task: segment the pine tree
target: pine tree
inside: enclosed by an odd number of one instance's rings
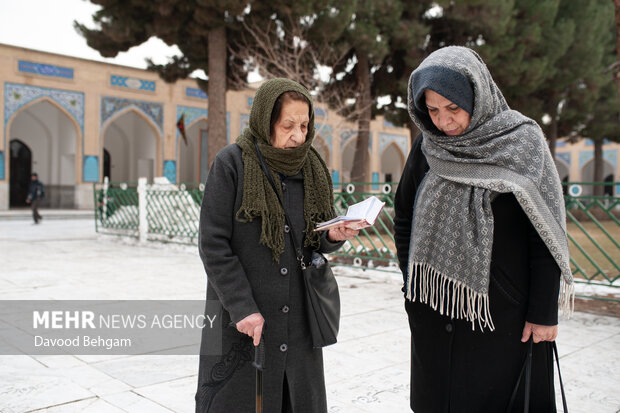
[[[170,82],[186,77],[196,69],[203,69],[209,78],[208,83],[199,81],[199,86],[207,91],[209,99],[208,146],[209,165],[219,150],[227,144],[226,133],[226,96],[228,73],[238,73],[243,70],[243,62],[227,57],[228,35],[235,30],[235,17],[244,13],[250,0],[230,0],[214,2],[207,0],[173,0],[157,1],[135,0],[120,1],[116,0],[91,0],[92,3],[101,5],[102,9],[95,13],[93,19],[99,27],[92,30],[77,22],[74,23],[76,30],[85,37],[89,46],[97,50],[105,57],[112,57],[146,41],[154,35],[169,45],[177,45],[182,53],[166,65],[150,65],[151,70],[156,70],[165,81]]]

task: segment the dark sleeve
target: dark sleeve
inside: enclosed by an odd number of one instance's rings
[[[237,322],[251,314],[260,312],[254,299],[251,287],[245,272],[238,257],[232,249],[231,242],[233,230],[236,189],[239,183],[235,166],[217,156],[211,168],[206,182],[201,211],[199,237],[199,251],[207,276],[209,287],[214,289],[224,308],[230,313],[232,321]]]
[[[530,272],[528,311],[526,316],[526,320],[531,323],[542,325],[552,326],[558,324],[558,301],[561,271],[546,245],[530,222],[528,233]]]
[[[414,141],[404,169],[395,195],[394,206],[395,215],[394,222],[395,245],[400,268],[405,282],[407,267],[413,215],[413,208],[417,190],[421,182],[429,168],[425,157],[421,149],[422,136],[420,133]]]
[[[328,231],[322,231],[320,239],[320,243],[319,252],[328,254],[335,251],[341,247],[344,243],[344,241],[342,241],[332,242],[328,240],[327,235]]]

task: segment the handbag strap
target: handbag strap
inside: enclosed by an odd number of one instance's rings
[[[533,337],[529,337],[528,346],[526,357],[518,379],[512,394],[506,411],[510,413],[515,401],[519,386],[525,374],[525,388],[524,409],[524,413],[528,413],[529,411],[531,382],[531,371],[533,351]],[[562,398],[563,408],[564,413],[568,413],[567,403],[563,384],[560,370],[558,352],[556,342],[554,341],[551,343],[558,371],[559,380]]]
[[[302,269],[305,269],[306,267],[304,260],[302,249],[298,246],[294,234],[294,229],[291,222],[275,184],[267,166],[263,156],[259,148],[256,140],[254,140],[254,143],[259,161],[262,169],[272,187],[277,198],[281,205],[284,212],[286,222],[290,229],[289,234],[296,253],[297,260],[299,261]]]

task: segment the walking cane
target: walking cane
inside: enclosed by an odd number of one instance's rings
[[[262,413],[263,380],[263,374],[265,359],[265,351],[264,336],[261,334],[259,345],[255,347],[255,359],[252,364],[256,369],[256,413]]]

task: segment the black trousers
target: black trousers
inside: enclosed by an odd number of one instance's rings
[[[33,219],[35,223],[39,223],[37,222],[42,218],[38,211],[38,208],[40,200],[38,199],[36,199],[32,201],[31,200],[31,204]]]

